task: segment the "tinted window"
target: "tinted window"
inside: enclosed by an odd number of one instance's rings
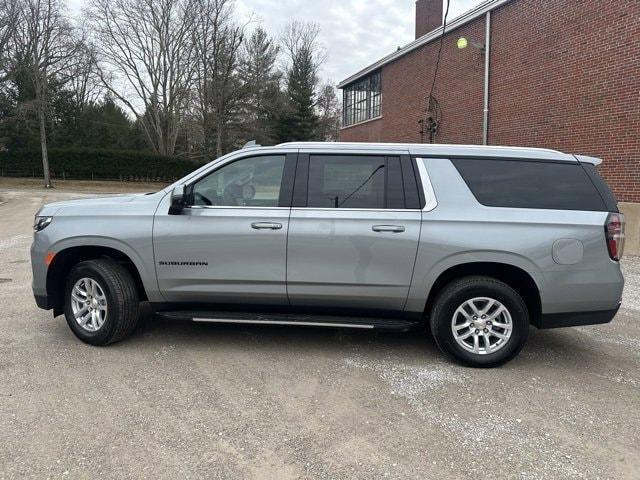
[[[598,172],[597,168],[593,164],[582,163],[583,167],[590,177],[604,201],[608,211],[613,212],[618,212],[617,201],[612,191]]]
[[[403,208],[404,200],[399,198],[399,193],[402,189],[402,181],[398,158],[388,159],[395,164],[389,169],[387,158],[380,156],[337,156],[311,155],[309,163],[308,198],[307,207],[324,208],[361,208],[382,209],[387,208],[387,190],[392,191],[389,206],[393,208]],[[393,185],[385,188],[389,180]]]
[[[606,211],[605,204],[590,178],[580,164],[506,160],[455,159],[453,162],[478,201],[485,206],[524,208],[571,210]]]
[[[240,160],[224,166],[209,175],[195,184],[193,190],[194,205],[201,206],[235,206],[278,207],[280,192],[285,162],[285,156],[260,156]]]

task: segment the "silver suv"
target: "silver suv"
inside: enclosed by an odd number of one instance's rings
[[[440,349],[457,360],[471,366],[496,366],[514,357],[524,345],[531,324],[540,329],[610,322],[620,305],[624,283],[619,264],[624,242],[624,219],[611,192],[596,171],[598,159],[541,149],[440,145],[291,143],[265,148],[252,146],[222,157],[157,193],[61,202],[44,206],[37,214],[32,250],[33,290],[38,306],[64,315],[72,331],[84,342],[101,346],[130,336],[138,322],[140,301],[148,301],[157,314],[201,322],[314,326],[394,330],[429,327]]]

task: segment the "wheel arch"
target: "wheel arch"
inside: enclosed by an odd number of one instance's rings
[[[121,249],[105,245],[77,245],[64,247],[56,253],[47,271],[46,288],[54,310],[54,315],[62,314],[64,307],[64,291],[68,274],[74,266],[83,261],[105,258],[110,259],[125,267],[133,277],[140,301],[148,300],[147,289],[144,284],[142,276],[138,265],[133,258]]]
[[[450,266],[439,273],[432,283],[425,305],[424,312],[428,316],[437,296],[446,285],[459,278],[470,276],[484,276],[496,279],[505,283],[515,290],[524,300],[530,315],[530,322],[534,325],[538,323],[542,313],[542,299],[539,285],[531,274],[520,266],[507,263],[492,261],[477,261],[473,262],[460,263]]]

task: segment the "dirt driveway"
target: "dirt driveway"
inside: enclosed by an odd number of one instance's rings
[[[499,479],[640,478],[640,259],[627,259],[624,265],[627,278],[624,307],[611,325],[548,331],[531,330],[530,341],[518,359],[498,370],[471,370],[444,361],[429,336],[417,334],[381,334],[353,331],[218,326],[148,319],[132,339],[103,349],[77,342],[63,320],[37,308],[31,295],[29,253],[33,215],[42,203],[79,196],[61,189],[50,191],[0,186],[0,478],[288,478],[367,479],[390,478],[438,479],[451,478]]]

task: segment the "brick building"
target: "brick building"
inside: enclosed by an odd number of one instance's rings
[[[424,142],[476,144],[487,144],[546,147],[604,158],[601,171],[614,190],[630,222],[628,235],[629,247],[640,254],[640,7],[640,0],[487,0],[465,14],[447,22],[438,73],[431,102],[429,98],[442,32],[443,0],[418,0],[416,4],[416,40],[341,82],[344,96],[344,115],[341,141]],[[467,48],[459,48],[458,41],[461,37],[467,39]],[[485,71],[488,75],[488,86],[485,90]]]

